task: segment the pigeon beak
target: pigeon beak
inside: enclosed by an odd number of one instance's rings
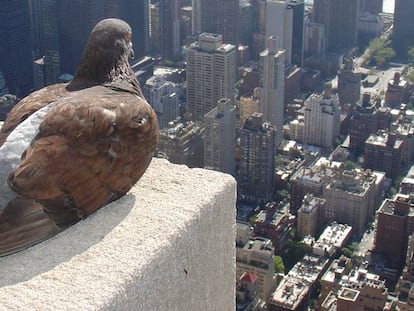
[[[135,54],[133,49],[132,46],[132,42],[129,42],[130,54],[131,55],[129,55],[131,59],[134,59]]]

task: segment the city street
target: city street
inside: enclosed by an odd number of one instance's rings
[[[369,230],[365,232],[359,244],[359,248],[358,250],[361,255],[364,256],[367,252],[368,251],[373,249],[374,245],[375,234],[375,230],[373,230],[369,229]]]
[[[389,81],[393,78],[396,72],[401,73],[404,67],[404,64],[392,64],[394,65],[389,67],[385,69],[368,69],[361,66],[358,70],[367,74],[375,74],[378,78],[378,82],[374,86],[370,87],[365,87],[361,84],[361,94],[367,92],[371,93],[371,96],[377,95],[384,94],[387,89],[387,85]]]

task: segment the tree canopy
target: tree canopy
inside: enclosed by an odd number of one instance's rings
[[[380,38],[373,39],[370,43],[368,48],[370,52],[370,56],[371,62],[372,62],[379,66],[383,66],[389,59],[394,58],[396,54],[394,50],[390,47],[388,45],[385,38],[380,37]]]

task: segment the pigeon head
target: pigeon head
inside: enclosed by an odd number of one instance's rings
[[[132,28],[124,21],[119,19],[111,18],[100,21],[93,29],[88,40],[83,54],[72,84],[76,84],[76,81],[100,83],[110,83],[115,81],[126,80],[134,83],[135,77],[128,61],[129,58],[134,56],[131,39],[132,35]]]

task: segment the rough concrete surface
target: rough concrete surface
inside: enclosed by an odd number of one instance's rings
[[[125,197],[99,210],[94,214],[51,239],[19,253],[0,258],[0,310],[162,310],[206,310],[235,311],[235,214],[236,183],[231,176],[211,171],[170,164],[167,160],[154,159],[145,175]]]

